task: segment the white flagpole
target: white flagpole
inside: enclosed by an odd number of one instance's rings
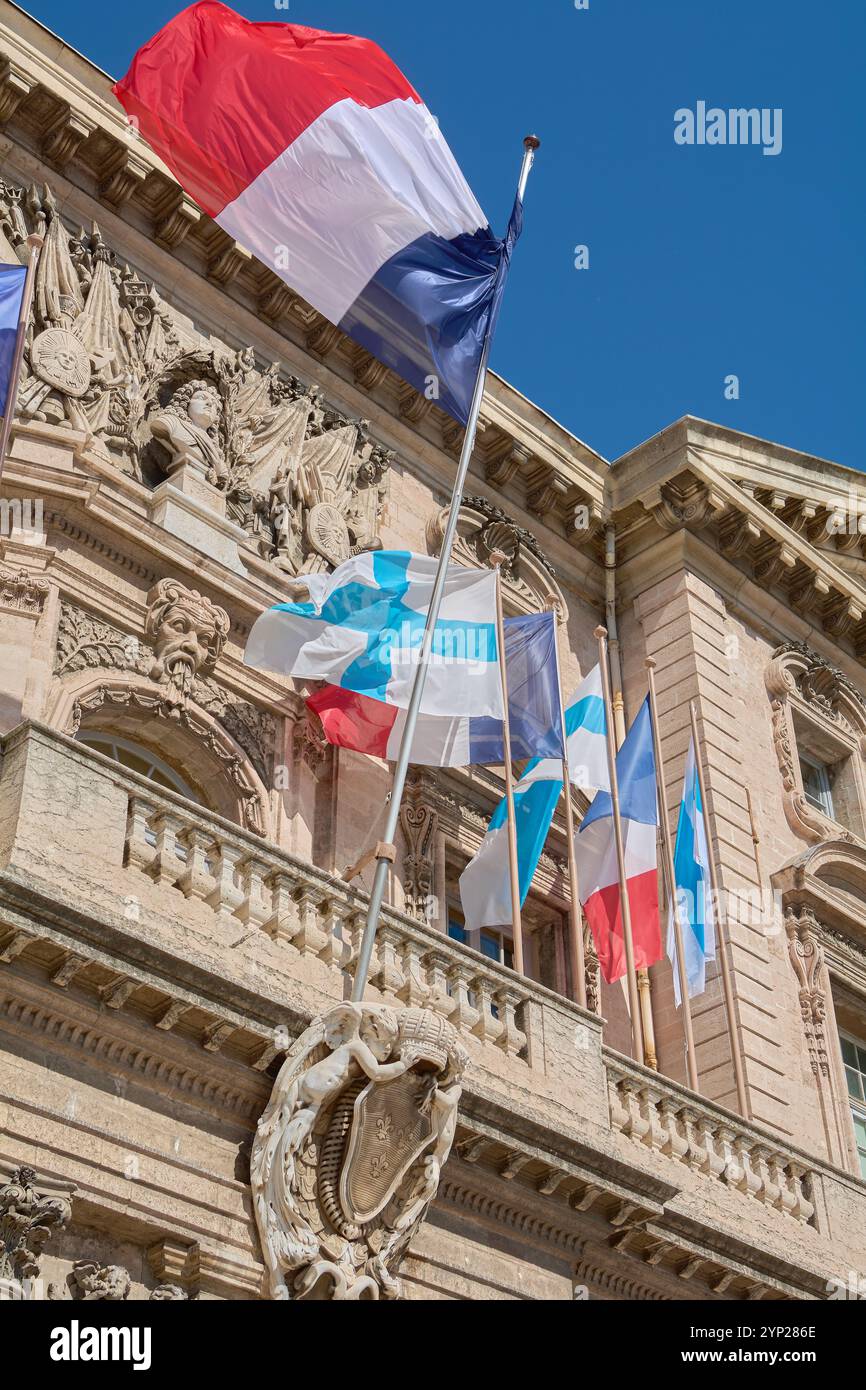
[[[573,991],[580,1006],[587,1009],[586,969],[582,910],[580,900],[575,838],[576,833],[573,808],[573,799],[565,711],[565,701],[562,681],[559,642],[559,626],[556,608],[552,609],[555,628],[555,651],[557,686],[563,745],[562,765],[570,897],[569,910],[569,934],[573,981]]]
[[[34,232],[27,239],[27,243],[30,248],[30,256],[27,266],[19,314],[15,346],[8,387],[6,407],[0,437],[0,480],[1,480],[10,438],[17,398],[18,385],[36,272],[43,243],[43,238]]]
[[[388,815],[377,866],[353,984],[352,1002],[361,1002],[364,997],[395,838],[414,736],[424,691],[435,628],[439,615],[464,492],[475,441],[489,362],[492,334],[488,331],[482,352],[454,487],[416,675],[390,794]],[[540,141],[533,135],[524,139],[524,152],[517,193],[518,200],[523,201],[529,176]]]

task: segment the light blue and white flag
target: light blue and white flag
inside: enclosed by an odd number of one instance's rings
[[[341,565],[332,573],[303,576],[310,601],[275,605],[256,621],[247,642],[245,661],[250,666],[301,679],[319,680],[405,710],[410,700],[438,566],[437,559],[394,550],[360,554]],[[421,713],[444,716],[504,717],[496,631],[496,572],[491,569],[470,569],[454,565],[448,569],[444,596],[436,625]]]
[[[697,770],[695,745],[692,738],[687,759],[683,792],[678,821],[674,858],[676,889],[676,904],[682,931],[686,975],[690,998],[702,994],[706,984],[706,961],[715,959],[716,951],[714,914],[710,884],[710,863]],[[667,953],[673,967],[675,997],[678,1008],[682,1002],[673,919],[673,907],[669,912]]]
[[[573,785],[586,791],[609,790],[609,776],[604,702],[600,667],[596,665],[586,677],[566,708],[565,718],[570,778]],[[561,760],[547,758],[538,761],[525,771],[522,783],[533,781],[561,781]]]
[[[510,924],[512,917],[508,852],[507,798],[503,798],[491,819],[486,836],[477,853],[460,877],[460,891],[467,930]],[[563,787],[561,759],[534,759],[515,788],[514,796],[521,906],[526,901]],[[609,789],[605,717],[599,667],[590,672],[566,709],[565,720],[571,781],[585,790]]]
[[[19,265],[0,265],[0,415],[5,416],[14,360],[18,326],[26,277],[26,267]]]

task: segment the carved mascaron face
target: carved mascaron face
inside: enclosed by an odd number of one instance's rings
[[[163,580],[151,591],[146,626],[147,637],[153,642],[156,659],[152,674],[155,679],[169,679],[180,688],[187,687],[198,673],[212,670],[221,651],[229,626],[228,614],[195,591],[188,590],[173,580]]]

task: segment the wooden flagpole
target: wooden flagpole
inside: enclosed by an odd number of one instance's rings
[[[695,702],[690,701],[691,725],[695,748],[695,759],[708,851],[713,907],[718,938],[718,954],[720,959],[729,1036],[740,1112],[746,1119],[750,1118],[748,1104],[743,1060],[734,1020],[733,985],[728,953],[727,913],[723,910],[719,886],[719,882],[710,824]]]
[[[568,866],[570,890],[569,925],[570,950],[573,976],[573,989],[577,1004],[587,1009],[586,972],[583,920],[580,898],[575,842],[575,828],[572,791],[565,716],[565,705],[561,674],[558,622],[555,610],[552,609],[555,627],[556,670],[563,743],[563,776]]]
[[[497,644],[499,655],[503,700],[503,748],[507,810],[510,889],[512,910],[513,956],[514,971],[521,975],[525,973],[516,821],[514,801],[514,782],[509,721],[509,703],[501,574],[501,566],[505,557],[501,552],[495,551],[490,557],[496,573]]]
[[[642,1021],[636,971],[630,905],[628,895],[624,845],[620,811],[618,782],[616,766],[616,744],[613,721],[607,650],[607,630],[603,625],[595,629],[599,649],[599,657],[604,699],[611,800],[618,868],[620,899],[627,972],[628,993],[635,1058],[642,1066],[645,1060]]]
[[[662,754],[655,682],[656,661],[647,657],[645,664],[647,669],[657,780],[657,800],[663,844],[669,903],[673,921],[682,1014],[686,1045],[689,1084],[692,1090],[699,1093],[699,1081],[688,984],[685,961],[683,936],[677,900],[676,877],[673,846],[668,813],[666,781]]]
[[[37,268],[44,238],[34,232],[27,239],[27,243],[30,248],[30,255],[27,265],[19,314],[15,345],[8,386],[6,406],[0,437],[0,480],[2,475],[9,443],[16,405],[20,372]]]

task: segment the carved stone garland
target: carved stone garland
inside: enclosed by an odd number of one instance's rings
[[[824,986],[824,953],[819,939],[820,929],[817,920],[810,911],[803,909],[798,913],[789,908],[785,921],[790,961],[798,980],[800,1008],[812,1071],[816,1077],[829,1077],[829,1063],[825,1030],[826,1012],[826,994]]]

